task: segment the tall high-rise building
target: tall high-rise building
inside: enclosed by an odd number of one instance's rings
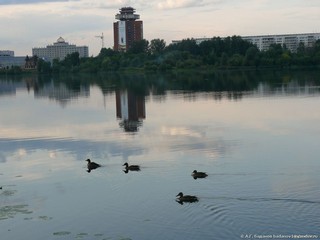
[[[138,41],[143,39],[143,23],[142,21],[138,21],[136,20],[140,19],[140,15],[136,14],[135,13],[135,9],[131,7],[124,7],[120,9],[120,13],[116,14],[115,17],[118,21],[113,23],[114,29],[114,50],[119,51],[127,51],[132,45],[134,41]]]

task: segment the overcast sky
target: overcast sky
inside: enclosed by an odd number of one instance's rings
[[[188,38],[241,35],[258,35],[275,34],[320,32],[320,0],[175,0],[139,0],[135,1],[117,0],[0,0],[0,50],[14,50],[16,56],[32,55],[32,47],[44,47],[55,42],[61,36],[70,43],[89,46],[89,54],[94,56],[99,53],[101,46],[101,39],[94,37],[104,32],[106,47],[113,47],[113,23],[120,7],[129,6],[134,7],[144,25],[144,38],[150,41],[157,38],[164,39],[168,45],[173,40]]]

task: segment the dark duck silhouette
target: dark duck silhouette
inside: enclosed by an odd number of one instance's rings
[[[140,171],[140,166],[138,165],[129,165],[127,162],[122,165],[126,167],[125,168],[124,172],[127,173],[130,171]]]
[[[196,170],[195,169],[192,173],[192,175],[194,179],[200,178],[204,178],[208,176],[205,172],[199,172]]]
[[[90,162],[92,161],[89,159],[85,160],[89,163],[87,163],[87,168],[88,168],[87,172],[91,172],[91,170],[101,167],[101,165],[94,162]]]
[[[188,195],[183,195],[183,193],[181,192],[176,196],[176,198],[177,196],[176,201],[182,205],[184,202],[188,202],[191,203],[199,201],[197,197],[196,196]]]

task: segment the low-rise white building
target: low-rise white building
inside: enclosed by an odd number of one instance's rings
[[[61,37],[52,45],[48,45],[47,47],[43,48],[33,48],[32,51],[33,56],[37,56],[46,60],[52,62],[53,59],[57,59],[62,60],[69,54],[73,53],[78,52],[80,58],[87,57],[89,56],[89,51],[87,46],[77,46],[73,44],[70,44],[67,42]]]
[[[271,44],[280,44],[288,49],[292,52],[296,52],[298,48],[300,43],[303,43],[305,47],[312,47],[316,41],[320,39],[320,33],[308,33],[304,34],[292,34],[276,35],[272,35],[250,36],[243,36],[242,39],[246,40],[256,45],[260,51],[268,50]]]
[[[241,38],[252,43],[256,45],[260,51],[263,51],[268,50],[271,44],[280,44],[288,49],[292,52],[296,52],[298,48],[300,43],[303,43],[305,47],[312,47],[316,41],[320,39],[320,33],[306,33],[304,34],[294,34],[272,35],[268,35],[246,36],[241,36]],[[196,43],[199,44],[204,41],[212,39],[213,38],[195,38]],[[177,43],[181,41],[182,40],[173,40],[172,43]]]

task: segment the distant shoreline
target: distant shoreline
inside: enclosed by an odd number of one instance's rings
[[[251,66],[239,66],[213,67],[202,66],[198,67],[192,68],[185,69],[187,68],[179,68],[169,69],[164,71],[154,70],[147,70],[143,68],[125,68],[117,70],[107,71],[99,70],[93,74],[116,73],[157,73],[162,74],[160,73],[181,72],[189,72],[187,71],[194,72],[196,71],[201,72],[206,72],[211,73],[209,72],[224,71],[239,71],[272,70],[320,70],[320,66],[261,66],[257,67]],[[25,75],[46,75],[50,74],[54,75],[75,74],[88,74],[88,72],[84,71],[71,72],[55,73],[40,73],[35,69],[20,69],[16,68],[14,69],[0,69],[0,76],[4,76],[6,75],[10,76]]]

